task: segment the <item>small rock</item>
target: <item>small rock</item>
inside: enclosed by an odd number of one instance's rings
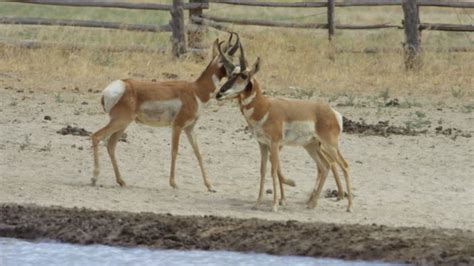
[[[272,189],[267,189],[266,192],[268,194],[272,194],[273,193]]]
[[[52,120],[51,116],[47,115],[45,117],[44,115],[44,120],[52,121],[50,120]]]

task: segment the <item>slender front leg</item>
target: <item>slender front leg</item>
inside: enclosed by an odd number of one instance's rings
[[[204,167],[202,158],[197,142],[195,134],[193,130],[194,126],[190,126],[185,129],[185,132],[190,143],[192,147],[199,164],[203,178],[204,183],[208,190],[208,191],[212,192],[216,192],[216,191],[213,187],[213,186],[208,177]]]
[[[176,188],[177,188],[176,182],[175,179],[175,165],[178,151],[180,135],[182,130],[183,129],[179,126],[173,126],[172,131],[172,138],[171,157],[171,161],[170,178],[169,183],[171,187]]]
[[[268,150],[269,150],[268,146],[263,144],[259,143],[260,152],[261,156],[260,179],[260,185],[258,197],[254,208],[255,209],[259,208],[260,205],[263,197],[264,189],[264,181],[266,173],[266,170],[268,158]]]
[[[279,154],[279,146],[278,142],[274,142],[271,144],[270,151],[271,170],[273,185],[273,198],[272,211],[277,213],[278,209],[278,198],[277,194],[278,176]],[[284,197],[284,195],[281,196]]]

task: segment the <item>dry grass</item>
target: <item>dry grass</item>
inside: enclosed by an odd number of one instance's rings
[[[317,95],[335,95],[348,94],[377,95],[389,92],[393,96],[424,95],[434,95],[444,99],[448,97],[469,102],[474,98],[474,53],[435,53],[425,52],[423,69],[415,73],[407,73],[404,68],[402,54],[395,53],[373,54],[337,54],[334,62],[328,59],[329,47],[325,30],[302,30],[232,26],[242,37],[248,60],[253,62],[257,56],[261,56],[263,64],[259,78],[267,90],[286,92],[289,87],[298,87]],[[192,56],[176,61],[168,53],[108,53],[90,50],[68,51],[52,48],[29,50],[0,46],[0,73],[8,74],[0,77],[0,84],[20,83],[24,86],[46,89],[59,89],[64,86],[100,89],[113,79],[130,77],[147,79],[164,77],[163,73],[175,73],[182,79],[194,79],[207,63]],[[162,47],[170,51],[169,33],[134,33],[112,30],[59,27],[0,26],[0,39],[30,39],[62,43],[75,43],[111,46],[124,45],[143,45],[149,47]],[[103,19],[133,23],[151,23],[162,24],[168,20],[167,12],[146,12],[105,9],[75,9],[71,14],[71,8],[27,6],[11,4],[0,4],[0,15],[7,11],[8,15],[82,19]],[[221,16],[241,16],[272,19],[311,22],[321,22],[326,18],[322,9],[295,10],[289,9],[262,9],[217,5],[213,4],[208,13]],[[379,30],[375,31],[337,31],[336,44],[338,48],[360,50],[367,47],[401,47],[403,32],[399,30]],[[338,9],[338,23],[363,24],[387,22],[399,23],[402,17],[399,8],[360,8]],[[472,46],[474,41],[473,33],[423,32],[423,43],[424,47]],[[421,21],[472,24],[474,11],[423,8]],[[209,44],[217,37],[225,38],[226,34],[210,29],[206,40]],[[8,77],[19,77],[20,81]]]

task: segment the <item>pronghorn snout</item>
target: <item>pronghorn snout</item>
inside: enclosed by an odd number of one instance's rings
[[[223,97],[223,96],[221,92],[218,92],[216,95],[216,99],[219,100],[224,100],[222,99]]]

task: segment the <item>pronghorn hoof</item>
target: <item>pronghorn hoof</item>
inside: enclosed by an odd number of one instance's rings
[[[275,204],[272,208],[272,212],[278,212],[278,206],[276,205]]]
[[[97,179],[95,178],[91,178],[91,186],[95,186],[97,181]]]
[[[217,191],[215,188],[212,187],[208,188],[208,190],[209,192],[216,193]]]
[[[259,210],[259,206],[257,205],[253,205],[255,206],[251,207],[251,210]]]
[[[121,187],[127,186],[125,185],[127,184],[123,181],[117,181],[117,182],[120,186]]]
[[[279,203],[280,206],[286,206],[286,200],[280,200]]]
[[[171,181],[169,182],[171,183],[169,183],[172,188],[177,189],[178,187],[175,182]]]
[[[349,206],[346,211],[352,213],[353,211],[352,207],[349,208]]]

